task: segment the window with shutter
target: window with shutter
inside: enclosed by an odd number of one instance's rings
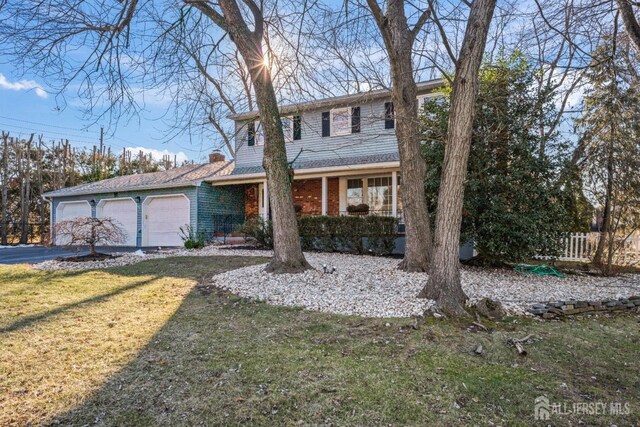
[[[281,117],[281,123],[284,136],[285,142],[293,142],[294,137],[293,136],[293,118],[291,117]]]
[[[359,133],[360,131],[361,126],[360,115],[360,107],[354,107],[352,108],[351,119],[351,133]]]
[[[344,108],[338,108],[330,110],[330,135],[333,136],[347,135],[352,133],[352,113],[351,108],[346,107]]]
[[[255,121],[254,124],[254,137],[255,145],[261,146],[264,145],[265,139],[264,127],[261,121]]]
[[[394,110],[394,106],[392,102],[385,102],[385,129],[392,129],[395,127]]]

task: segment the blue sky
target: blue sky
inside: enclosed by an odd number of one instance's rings
[[[36,76],[22,76],[14,70],[5,58],[0,58],[0,130],[9,131],[14,136],[27,136],[32,132],[44,134],[46,140],[68,138],[74,145],[90,147],[99,143],[100,127],[105,126],[105,142],[115,151],[120,151],[124,148],[135,148],[143,147],[149,152],[153,152],[155,158],[165,154],[177,154],[179,160],[193,160],[197,162],[203,160],[208,153],[208,140],[190,140],[188,135],[172,139],[168,124],[162,117],[166,112],[169,105],[161,99],[148,96],[145,108],[139,117],[134,117],[129,120],[122,119],[116,128],[108,129],[108,119],[94,123],[95,119],[88,119],[84,117],[82,106],[76,94],[71,91],[63,94],[67,102],[59,102],[59,96],[48,88],[45,83]]]

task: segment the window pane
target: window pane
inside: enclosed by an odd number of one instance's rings
[[[380,177],[376,178],[368,178],[368,184],[367,197],[370,211],[383,212],[390,212],[392,209],[392,198],[391,177]]]
[[[281,122],[285,140],[287,142],[292,142],[293,140],[293,126],[292,119],[289,117],[283,117],[282,119],[281,117]]]
[[[363,203],[363,181],[360,179],[349,179],[347,182],[347,205],[358,205]]]
[[[351,125],[350,121],[351,117],[350,109],[346,109],[332,110],[332,134],[336,135],[350,133],[351,129],[350,130]]]
[[[255,144],[258,145],[264,145],[264,137],[265,137],[262,123],[260,121],[256,121],[255,124]]]

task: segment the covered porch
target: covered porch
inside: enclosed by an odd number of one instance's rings
[[[328,174],[315,177],[310,177],[297,173],[291,186],[294,205],[297,215],[302,216],[313,216],[317,215],[330,216],[346,215],[351,216],[374,215],[395,217],[402,221],[402,210],[400,184],[397,170],[389,171],[371,171],[351,174],[333,175]],[[266,220],[269,220],[269,190],[266,180],[245,184],[245,217],[252,217],[260,216]]]

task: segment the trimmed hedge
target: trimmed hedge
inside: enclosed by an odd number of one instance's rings
[[[397,236],[397,219],[389,217],[367,216],[339,216],[335,217],[323,216],[298,217],[299,231],[303,250],[317,250],[327,252],[344,252],[360,254],[367,253],[373,253],[379,255],[390,254],[394,248],[394,241]],[[245,234],[261,247],[272,247],[273,243],[271,221],[265,222],[260,218],[250,219],[237,230]]]
[[[394,243],[397,233],[397,219],[389,217],[367,216],[338,216],[334,217],[324,216],[312,216],[308,217],[301,217],[298,222],[302,245],[304,250],[319,250],[327,252],[347,252],[361,254],[367,252],[371,252],[378,255],[391,253],[394,247]]]

